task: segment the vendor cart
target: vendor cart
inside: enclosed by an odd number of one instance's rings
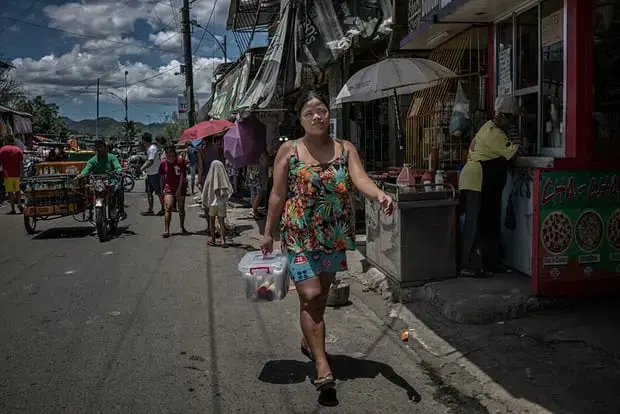
[[[44,220],[50,220],[63,217],[72,216],[77,222],[90,222],[91,203],[87,193],[87,179],[74,179],[83,166],[78,163],[60,162],[62,163],[41,163],[36,166],[37,173],[33,176],[23,179],[22,186],[25,197],[24,224],[28,234],[35,234],[37,221]]]

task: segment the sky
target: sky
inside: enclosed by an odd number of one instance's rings
[[[75,120],[96,119],[96,82],[100,79],[100,116],[124,120],[125,71],[127,71],[129,119],[141,122],[162,122],[177,109],[177,96],[184,91],[184,77],[177,74],[183,61],[183,48],[180,30],[182,0],[2,0],[0,8],[0,58],[14,65],[13,76],[23,83],[26,93],[32,96],[41,95],[49,102],[57,102],[63,115]],[[223,53],[211,36],[198,27],[193,27],[192,39],[195,89],[199,105],[209,97],[213,69],[223,61]],[[240,53],[232,34],[225,29],[230,0],[192,0],[191,17],[222,41],[227,37],[228,60],[235,60]],[[265,44],[265,38],[257,35],[253,45]]]

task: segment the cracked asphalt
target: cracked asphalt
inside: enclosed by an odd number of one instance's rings
[[[0,208],[0,413],[323,413],[485,413],[482,407],[446,387],[417,362],[416,355],[401,345],[390,328],[355,296],[350,306],[327,310],[328,348],[338,383],[336,392],[319,396],[310,383],[313,367],[299,352],[298,302],[294,291],[282,302],[247,303],[236,264],[247,251],[240,247],[225,249],[207,247],[205,235],[197,234],[162,239],[163,219],[138,215],[144,202],[140,193],[127,195],[129,219],[122,225],[120,235],[107,243],[99,243],[91,226],[74,222],[71,218],[39,223],[40,232],[34,236],[26,235],[21,216],[5,216],[6,206]],[[194,207],[188,210],[188,229],[193,232],[205,228]]]

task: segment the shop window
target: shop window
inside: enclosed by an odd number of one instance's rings
[[[500,23],[496,27],[497,73],[497,96],[513,95],[517,97],[526,114],[519,119],[517,126],[520,143],[527,155],[546,155],[558,157],[564,156],[565,141],[564,136],[564,97],[565,93],[564,30],[564,0],[544,0],[537,5]]]
[[[516,89],[521,90],[531,88],[537,88],[539,79],[538,74],[539,48],[538,35],[539,31],[538,24],[538,6],[516,17],[516,27],[517,51],[516,72],[517,76],[516,83]]]
[[[594,134],[596,145],[595,150],[598,156],[602,158],[616,157],[620,151],[620,50],[617,43],[620,36],[620,0],[596,0],[594,8],[594,67],[593,80],[594,86],[593,119]]]
[[[541,12],[542,80],[542,139],[541,148],[564,148],[564,39],[564,10],[563,6],[564,0],[547,0],[541,3]]]

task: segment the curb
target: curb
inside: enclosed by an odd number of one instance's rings
[[[365,291],[371,291],[382,296],[387,303],[388,312],[388,318],[401,320],[407,327],[407,343],[410,349],[414,351],[423,366],[434,371],[449,385],[463,394],[476,400],[491,413],[510,413],[563,414],[568,412],[556,406],[552,401],[545,399],[545,406],[552,407],[552,411],[540,405],[513,395],[490,377],[467,358],[467,354],[462,353],[437,334],[422,321],[410,310],[401,304],[392,302],[392,293],[385,275],[374,267],[363,273],[348,272],[349,277],[363,286]],[[363,266],[353,264],[352,268],[359,268]],[[357,252],[351,259],[362,255]]]

